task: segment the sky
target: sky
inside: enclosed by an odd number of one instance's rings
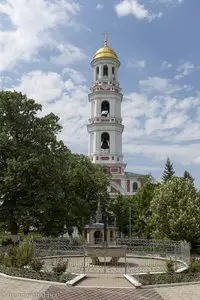
[[[63,129],[60,137],[73,152],[88,154],[88,137],[86,126],[89,117],[89,106],[87,94],[92,83],[92,73],[90,62],[96,50],[103,45],[103,32],[109,32],[109,45],[117,52],[121,65],[119,72],[120,83],[124,96],[122,104],[122,115],[125,128],[123,135],[123,148],[124,160],[127,164],[127,171],[144,174],[151,173],[157,180],[161,178],[167,156],[172,160],[177,176],[182,176],[184,170],[188,170],[196,180],[195,184],[200,187],[199,175],[200,161],[200,88],[199,84],[200,70],[200,45],[198,28],[200,27],[200,1],[192,0],[70,0],[0,0],[0,89],[21,91],[43,105],[43,115],[52,112],[59,116]]]

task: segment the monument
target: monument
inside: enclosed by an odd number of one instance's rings
[[[92,261],[92,264],[96,265],[100,264],[99,258],[109,259],[109,263],[113,265],[117,263],[120,257],[126,257],[127,246],[116,245],[116,240],[117,236],[118,228],[115,223],[113,225],[107,224],[107,221],[104,217],[104,221],[101,220],[103,219],[102,215],[100,203],[98,203],[96,214],[96,222],[92,222],[92,219],[89,225],[85,225],[83,234],[84,236],[85,248],[87,256],[91,257]]]

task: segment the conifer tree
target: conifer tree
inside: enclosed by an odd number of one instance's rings
[[[173,166],[173,164],[169,158],[169,156],[166,161],[165,168],[163,172],[163,174],[162,178],[165,183],[168,179],[170,179],[174,176],[175,172]]]
[[[191,181],[193,184],[194,180],[194,179],[191,175],[186,169],[184,172],[183,178],[184,177],[186,179],[192,180]]]

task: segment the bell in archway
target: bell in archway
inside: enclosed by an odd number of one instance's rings
[[[108,141],[107,140],[103,140],[101,147],[103,149],[109,149]]]

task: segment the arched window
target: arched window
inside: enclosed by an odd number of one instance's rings
[[[133,191],[134,193],[137,192],[138,188],[138,184],[139,183],[135,182],[133,184]]]
[[[108,67],[109,66],[105,65],[103,67],[103,77],[108,77]]]
[[[105,133],[102,133],[101,138],[101,149],[105,151],[105,152],[109,152],[110,146],[110,137],[108,133],[107,132],[103,132]]]
[[[96,80],[100,79],[99,78],[99,67],[96,67]]]
[[[112,80],[115,80],[115,67],[112,67]]]
[[[101,104],[101,116],[108,117],[110,113],[110,105],[108,101],[103,101]]]

